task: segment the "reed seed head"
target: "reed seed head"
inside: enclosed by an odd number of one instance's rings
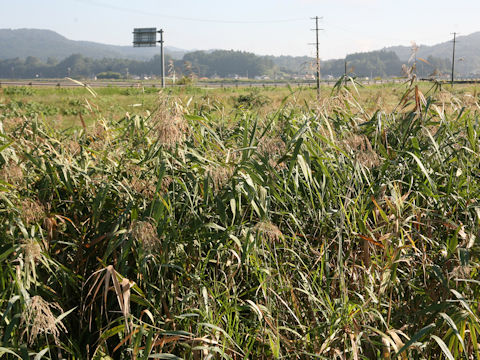
[[[233,175],[234,169],[229,166],[217,165],[219,166],[209,166],[206,171],[209,177],[211,178],[215,192],[217,192],[223,188],[228,182]]]
[[[286,146],[283,140],[279,137],[272,137],[274,138],[267,137],[263,137],[259,142],[258,146],[258,150],[260,154],[268,156],[280,156],[284,154],[286,150]]]
[[[157,249],[161,246],[161,241],[157,234],[157,230],[151,222],[145,221],[138,221],[134,223],[132,231],[132,235],[135,240],[143,245],[144,249],[150,252]]]
[[[189,130],[188,124],[180,112],[180,111],[175,108],[169,108],[165,102],[159,109],[154,116],[155,126],[159,141],[168,148],[173,148],[177,144],[181,144],[185,140]]]
[[[35,201],[31,199],[26,199],[21,202],[22,214],[23,219],[26,224],[31,224],[36,223],[43,222],[45,215],[45,209],[43,205],[39,201]]]
[[[257,147],[259,154],[268,158],[269,165],[274,168],[283,168],[287,166],[283,163],[279,163],[278,161],[281,157],[281,156],[285,154],[286,150],[286,145],[284,141],[279,137],[263,137],[259,142]]]
[[[76,141],[75,140],[71,140],[67,142],[65,146],[66,150],[70,155],[75,156],[80,153],[81,149],[81,148],[80,144]]]
[[[279,228],[275,225],[269,221],[263,221],[258,223],[254,226],[254,230],[261,234],[262,235],[271,242],[278,242],[283,236],[283,235]]]
[[[57,344],[61,332],[67,332],[66,328],[61,321],[56,321],[56,318],[53,314],[52,310],[62,311],[61,307],[56,303],[50,303],[46,301],[40,296],[33,296],[27,304],[27,305],[22,317],[22,321],[26,324],[29,329],[28,343],[32,345],[41,334],[51,334],[54,338]]]
[[[173,181],[173,178],[169,176],[164,176],[161,181],[161,189],[162,194],[168,193],[170,185]]]
[[[32,239],[27,239],[22,242],[22,243],[21,247],[24,255],[25,262],[29,263],[32,262],[36,263],[40,258],[41,256],[41,252],[42,250],[40,245],[36,240]]]
[[[10,163],[5,164],[3,168],[1,169],[0,170],[0,179],[8,183],[16,186],[20,185],[23,181],[24,180],[23,173],[21,167],[12,162],[8,162]]]
[[[364,135],[352,134],[343,141],[343,146],[347,151],[351,151],[355,156],[358,162],[364,166],[368,168],[372,168],[380,164],[380,160],[377,154],[373,149],[371,144],[368,138]]]
[[[146,198],[153,198],[153,195],[154,197],[156,191],[156,187],[155,183],[153,179],[141,179],[135,176],[134,175],[130,182],[130,187],[137,193],[141,195]]]

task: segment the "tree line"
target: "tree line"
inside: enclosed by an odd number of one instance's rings
[[[437,58],[430,56],[426,59],[414,59],[409,63],[405,64],[394,51],[373,51],[371,52],[359,53],[348,55],[345,59],[328,61],[323,63],[322,70],[323,76],[329,76],[338,77],[344,74],[353,75],[361,77],[394,77],[404,75],[403,70],[403,65],[410,67],[415,64],[415,71],[418,77],[425,78],[442,75],[450,70],[451,66],[451,61],[447,59]]]
[[[0,78],[59,78],[63,77],[86,78],[91,78],[103,73],[117,73],[126,78],[132,76],[159,76],[161,72],[161,58],[158,54],[148,61],[144,61],[112,58],[96,59],[86,57],[80,54],[74,54],[60,61],[50,58],[45,62],[31,55],[25,59],[20,58],[0,60]],[[252,77],[265,74],[275,66],[270,59],[246,52],[218,50],[211,52],[198,51],[186,54],[181,60],[175,60],[168,55],[165,55],[166,71],[170,77],[174,74],[178,78],[183,76],[206,77],[230,77],[235,75]]]
[[[96,59],[85,57],[79,54],[74,54],[60,61],[51,58],[44,62],[34,57],[30,56],[25,59],[16,58],[0,61],[0,77],[5,78],[33,78],[37,77],[46,78],[60,78],[64,77],[85,78],[93,78],[98,74],[104,72],[113,72],[118,73],[125,77],[132,75],[160,75],[160,56],[154,56],[150,61],[143,61],[123,59],[103,58],[105,59]],[[170,58],[166,56],[167,62]]]
[[[278,78],[298,76],[314,73],[314,59],[307,57],[275,56],[259,56],[248,52],[228,50],[218,50],[210,52],[198,51],[185,54],[183,58],[179,60],[174,59],[167,54],[165,58],[167,76],[186,77],[216,77],[225,78],[234,76],[253,78],[257,76],[266,75]],[[92,78],[101,74],[115,74],[115,77],[126,78],[134,76],[159,76],[161,72],[161,57],[157,55],[147,61],[131,60],[114,58],[94,59],[78,54],[74,54],[60,61],[50,58],[44,62],[35,57],[30,56],[25,59],[20,58],[0,60],[0,78],[60,78],[64,77],[83,78]],[[376,76],[383,77],[402,76],[402,62],[394,52],[382,51],[371,52],[348,55],[346,59],[322,61],[322,76],[338,77],[344,74],[346,61],[348,74],[364,77]],[[447,59],[434,58],[430,57],[417,63],[417,72],[419,76],[426,77],[433,73],[447,72],[452,63]]]

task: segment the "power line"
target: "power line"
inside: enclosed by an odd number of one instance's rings
[[[75,0],[75,1],[99,7],[109,8],[109,9],[131,13],[135,13],[141,15],[150,16],[161,17],[169,19],[186,21],[197,22],[211,23],[234,24],[252,24],[275,23],[282,23],[304,21],[309,20],[306,18],[274,19],[256,20],[237,20],[229,19],[225,20],[187,17],[165,14],[144,11],[136,9],[112,5],[96,1],[88,0]]]
[[[328,22],[325,25],[329,28],[334,28],[348,34],[362,35],[376,40],[380,40],[392,42],[397,42],[401,44],[395,45],[391,44],[386,47],[405,46],[409,45],[401,45],[407,41],[411,41],[406,38],[394,37],[390,37],[382,36],[382,34],[367,32],[369,31],[363,31],[359,29],[348,28],[344,26],[339,26],[334,23]],[[422,39],[423,40],[419,41],[421,47],[437,45],[440,41],[441,43],[441,38],[437,37],[432,37],[426,38],[422,35]],[[328,30],[325,32],[328,33]]]
[[[362,35],[366,37],[373,38],[377,40],[380,39],[380,40],[389,41],[402,42],[406,40],[404,39],[389,37],[385,37],[380,34],[376,33],[375,34],[357,29],[346,28],[346,27],[336,25],[336,24],[329,22],[325,25],[329,28],[334,28],[348,34]]]

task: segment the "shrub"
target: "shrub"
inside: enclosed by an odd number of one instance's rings
[[[122,77],[122,75],[121,74],[116,72],[109,71],[107,72],[102,72],[96,75],[97,79],[121,79]]]

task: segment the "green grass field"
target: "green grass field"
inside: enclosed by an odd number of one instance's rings
[[[247,103],[250,97],[261,101],[254,107],[263,115],[279,107],[284,99],[288,97],[287,101],[301,105],[305,102],[310,103],[316,99],[316,90],[309,87],[278,88],[272,87],[261,88],[247,87],[206,88],[198,87],[168,88],[160,92],[158,88],[148,86],[141,88],[118,88],[112,87],[92,89],[98,96],[94,97],[84,88],[56,88],[8,87],[0,88],[0,108],[5,116],[11,118],[26,116],[42,116],[57,127],[64,128],[81,127],[80,114],[87,124],[93,124],[100,115],[109,119],[119,119],[127,113],[145,114],[154,112],[158,105],[159,92],[165,96],[175,96],[177,101],[181,101],[189,110],[195,107],[202,107],[207,108],[218,107],[228,113],[237,105],[243,105],[237,100],[239,96],[244,96]],[[379,109],[390,112],[397,106],[408,85],[392,84],[358,86],[356,97],[361,104],[363,109],[373,112]],[[452,92],[448,86],[445,94],[453,94],[461,100],[466,96],[476,97],[478,87],[471,85],[457,85]],[[332,87],[324,86],[321,90],[322,99],[327,100],[331,97]],[[432,85],[428,83],[419,83],[420,90],[425,93],[431,91]]]
[[[323,89],[319,100],[313,88],[175,89],[62,89],[0,88],[0,355],[7,359],[461,359],[480,359],[480,144],[479,97],[475,86],[435,88],[429,83],[356,87],[351,84]]]

